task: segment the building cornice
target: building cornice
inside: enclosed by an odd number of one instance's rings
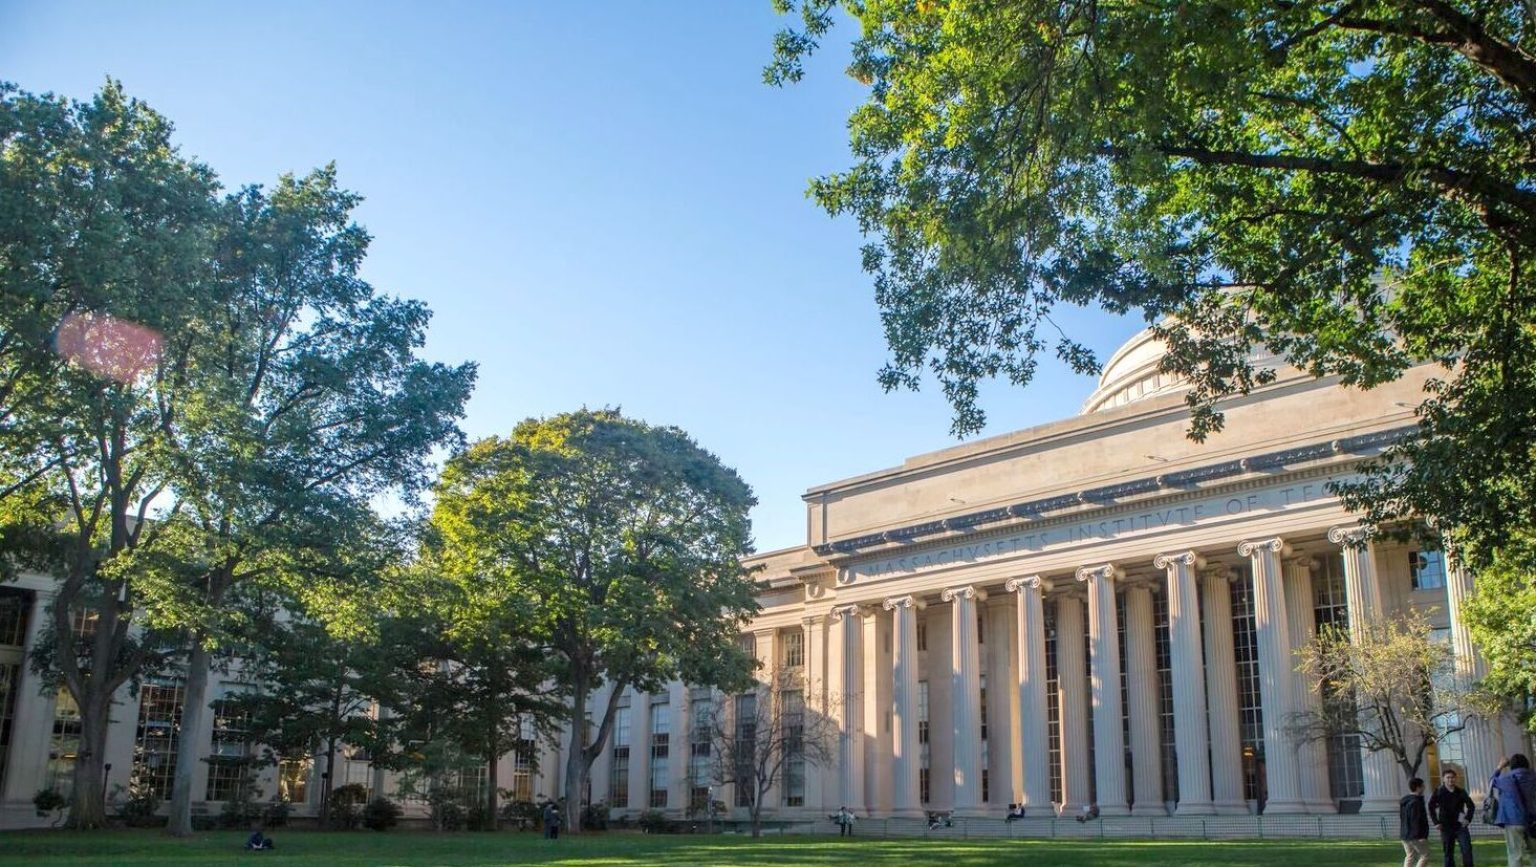
[[[933,520],[813,546],[814,553],[839,563],[866,554],[886,553],[897,548],[951,540],[960,536],[985,535],[1081,515],[1084,511],[1153,499],[1155,495],[1176,496],[1213,487],[1212,482],[1225,482],[1219,487],[1236,487],[1230,480],[1259,473],[1267,473],[1349,456],[1369,456],[1416,434],[1418,425],[1408,425],[1364,434],[1278,450],[1109,485],[1049,496],[937,520]],[[1272,480],[1269,476],[1248,480],[1262,485]]]

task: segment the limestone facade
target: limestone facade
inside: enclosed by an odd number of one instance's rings
[[[1310,814],[1394,809],[1403,785],[1395,765],[1348,742],[1293,744],[1285,721],[1317,698],[1294,670],[1293,651],[1325,623],[1352,626],[1408,608],[1423,609],[1455,649],[1462,672],[1476,677],[1484,664],[1456,615],[1472,578],[1436,553],[1398,544],[1355,544],[1357,521],[1328,490],[1409,429],[1430,367],[1365,393],[1288,370],[1272,384],[1225,403],[1226,427],[1202,444],[1188,440],[1182,391],[1156,371],[1156,344],[1141,334],[1116,356],[1080,416],[911,458],[902,465],[814,487],[805,494],[806,545],[758,555],[761,611],[743,637],[763,663],[762,676],[796,684],[807,713],[828,717],[835,724],[831,763],[799,765],[769,793],[764,812],[779,818],[822,817],[845,804],[863,816],[996,815],[1019,803],[1033,816],[1071,813],[1095,803],[1103,815]],[[693,733],[699,707],[732,698],[675,682],[656,694],[625,694],[612,738],[594,768],[589,798],[628,816],[653,807],[680,816],[709,799],[726,803],[727,817],[744,815],[740,793],[705,780],[702,740]],[[38,788],[67,782],[71,724],[66,700],[40,690],[22,660],[38,633],[51,582],[28,575],[0,598],[0,826],[33,822],[30,800]],[[168,682],[120,699],[109,745],[109,785],[164,759],[167,738],[197,736],[214,759],[228,740],[213,730],[180,733],[174,720],[176,685]],[[1478,722],[1444,745],[1430,763],[1462,767],[1476,798],[1498,756],[1527,747],[1517,725]],[[537,765],[505,757],[499,779],[526,797],[557,796],[563,747],[542,746]],[[267,770],[267,797],[281,789],[303,806],[316,801],[323,761]],[[391,795],[392,780],[356,755],[337,762],[337,779]],[[217,812],[217,762],[204,762],[193,783]],[[235,677],[214,690],[240,689]]]

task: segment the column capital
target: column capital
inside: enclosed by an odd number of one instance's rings
[[[851,603],[838,606],[834,606],[830,611],[828,616],[832,619],[854,618],[863,613],[866,606],[859,603]]]
[[[1369,530],[1361,526],[1356,525],[1352,526],[1336,526],[1328,530],[1327,537],[1330,542],[1350,548],[1362,547],[1370,538]]]
[[[1239,544],[1238,549],[1239,556],[1250,557],[1267,551],[1284,556],[1288,555],[1291,551],[1290,547],[1279,537],[1269,539],[1253,541],[1245,541]]]
[[[926,603],[914,595],[908,595],[886,598],[882,604],[883,609],[889,611],[894,611],[898,608],[903,608],[915,610],[921,610],[926,608]]]
[[[1051,581],[1039,575],[1031,575],[1009,579],[1005,584],[1005,591],[1010,592],[1022,592],[1026,590],[1034,590],[1043,594],[1050,591],[1053,585]]]
[[[1183,552],[1158,554],[1154,559],[1154,567],[1160,569],[1168,569],[1178,565],[1199,569],[1204,568],[1206,562],[1204,558],[1193,550]]]
[[[1100,565],[1080,567],[1076,572],[1076,580],[1085,583],[1092,579],[1101,579],[1111,582],[1124,578],[1125,572],[1112,564],[1102,564]]]
[[[1304,553],[1288,557],[1284,560],[1284,564],[1290,566],[1297,568],[1306,568],[1310,570],[1316,570],[1320,565],[1318,559],[1310,554]]]
[[[970,600],[983,601],[987,599],[987,593],[983,590],[979,589],[972,585],[957,587],[941,590],[940,599],[945,602],[952,602],[959,598]]]

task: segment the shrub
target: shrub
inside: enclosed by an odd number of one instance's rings
[[[488,831],[493,829],[492,815],[487,805],[483,803],[476,803],[465,809],[465,827],[471,831]]]
[[[281,827],[286,826],[292,810],[291,806],[287,801],[275,800],[266,806],[263,812],[263,823],[268,827]]]
[[[161,800],[151,793],[135,791],[118,805],[118,817],[129,827],[156,827],[166,824],[166,818],[157,815]]]
[[[397,825],[403,812],[401,807],[392,801],[380,796],[369,801],[364,811],[363,824],[368,828],[375,831],[384,831]]]
[[[608,829],[609,819],[609,809],[606,802],[591,803],[584,806],[581,815],[581,825],[583,830],[593,830],[604,831]]]
[[[517,830],[531,830],[539,828],[542,820],[540,808],[534,802],[525,800],[514,800],[503,804],[501,811],[501,819]]]
[[[325,808],[324,820],[327,827],[340,830],[355,830],[362,820],[362,806],[367,798],[367,790],[363,785],[355,783],[341,786],[333,790]]]
[[[645,833],[674,833],[676,829],[673,824],[661,810],[644,810],[637,819],[637,824]]]
[[[68,799],[56,790],[49,788],[38,790],[33,799],[34,805],[39,816],[45,816],[49,813],[63,809],[69,805]]]

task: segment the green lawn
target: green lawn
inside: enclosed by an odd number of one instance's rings
[[[667,836],[609,833],[549,842],[531,834],[433,834],[424,832],[352,833],[284,832],[279,828],[276,852],[254,853],[241,850],[245,835],[239,832],[207,832],[189,840],[175,840],[153,831],[120,831],[76,834],[38,831],[0,833],[0,865],[276,865],[442,867],[446,865],[565,864],[622,865],[844,865],[899,864],[909,866],[943,863],[948,867],[1001,864],[1114,865],[1286,865],[1370,867],[1402,864],[1401,846],[1391,841],[1272,842],[978,841],[899,839],[841,841],[834,837],[766,837],[757,841],[741,837]],[[1503,862],[1502,841],[1479,841],[1476,858],[1485,865]]]

